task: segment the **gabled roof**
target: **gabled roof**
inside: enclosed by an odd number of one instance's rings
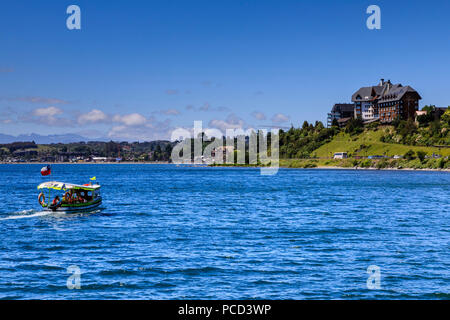
[[[396,84],[398,85],[394,85],[390,88],[387,88],[380,98],[379,97],[380,102],[387,102],[400,100],[406,93],[410,93],[417,94],[418,98],[421,99],[420,95],[418,94],[416,90],[409,86],[401,86],[401,84]]]
[[[370,101],[374,99],[377,96],[381,94],[383,90],[383,86],[373,86],[369,87],[363,87],[361,88],[356,92],[352,95],[352,100],[353,102],[360,101]]]
[[[410,93],[417,94],[419,100],[421,99],[420,95],[412,87],[408,86],[403,86],[400,84],[393,84],[389,81],[385,82],[382,79],[382,85],[378,85],[369,87],[362,87],[356,92],[352,95],[352,101],[355,102],[360,101],[365,102],[372,101],[377,99],[381,102],[385,102],[394,101],[400,100],[406,93]]]

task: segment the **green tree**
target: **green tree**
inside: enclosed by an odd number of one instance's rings
[[[404,158],[407,160],[411,160],[415,159],[415,153],[414,151],[410,149],[411,150],[407,151],[404,155]]]
[[[337,119],[335,118],[333,118],[332,123],[332,127],[339,127],[339,124]]]
[[[422,151],[421,152],[420,150],[416,152],[417,156],[421,162],[423,162],[425,158],[426,154],[426,152]]]
[[[442,116],[441,119],[441,121],[445,124],[450,126],[450,105],[448,108]]]
[[[436,110],[436,106],[434,105],[427,105],[423,107],[422,110],[423,111],[427,111],[427,114],[430,114]]]
[[[398,125],[397,130],[398,134],[402,136],[401,142],[405,144],[415,144],[414,136],[417,132],[417,127],[413,119],[409,118],[407,121],[401,120]]]
[[[417,117],[417,121],[418,121],[420,125],[426,125],[433,120],[433,117],[431,113],[426,113],[428,114],[420,115]]]
[[[445,167],[446,163],[446,162],[445,158],[441,158],[438,163],[439,168],[442,169]]]
[[[362,120],[358,118],[353,118],[349,120],[345,128],[345,132],[351,134],[351,135],[356,134],[363,132],[364,125]]]
[[[440,134],[441,128],[441,124],[439,120],[435,121],[433,121],[430,126],[430,130],[429,128],[431,135],[438,137]]]

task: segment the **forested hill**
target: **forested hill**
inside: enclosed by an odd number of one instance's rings
[[[137,142],[130,143],[126,142],[102,142],[95,141],[89,142],[43,144],[37,144],[34,142],[17,142],[0,145],[0,159],[4,161],[11,158],[20,159],[27,161],[33,160],[42,161],[61,161],[60,159],[66,161],[76,159],[86,159],[94,157],[104,157],[112,159],[120,158],[125,161],[169,161],[174,143],[167,141]]]
[[[429,155],[441,153],[447,154],[450,146],[450,108],[439,118],[434,118],[431,114],[418,117],[417,122],[411,119],[407,121],[401,120],[394,121],[391,125],[381,125],[376,122],[364,127],[361,120],[353,119],[343,128],[339,128],[335,125],[330,128],[325,128],[321,122],[310,124],[305,121],[301,128],[292,128],[287,131],[280,131],[280,158],[293,159],[323,157],[331,157],[334,152],[348,152],[349,157],[356,156],[384,155],[388,156],[401,155],[410,150],[422,150]]]

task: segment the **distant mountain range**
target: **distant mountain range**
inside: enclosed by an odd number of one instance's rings
[[[33,141],[37,144],[65,143],[71,143],[85,141],[83,142],[92,141],[108,141],[111,139],[103,138],[89,138],[76,134],[71,134],[49,135],[41,135],[33,133],[32,134],[26,135],[22,134],[17,136],[2,134],[0,134],[0,144],[12,143],[15,142],[29,142]]]

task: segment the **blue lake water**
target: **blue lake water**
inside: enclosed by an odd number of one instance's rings
[[[0,203],[0,298],[11,299],[370,299],[450,299],[450,174],[442,172],[324,170],[281,169],[276,176],[261,176],[258,169],[177,167],[172,165],[54,165],[51,179],[85,184],[94,175],[102,185],[103,208],[90,213],[78,214],[51,213],[43,212],[37,202],[37,185],[49,179],[40,176],[41,165],[0,165],[2,199]],[[380,290],[368,290],[366,282],[368,278],[367,268],[372,265],[380,267]],[[75,265],[81,269],[80,289],[67,289],[68,267]]]

